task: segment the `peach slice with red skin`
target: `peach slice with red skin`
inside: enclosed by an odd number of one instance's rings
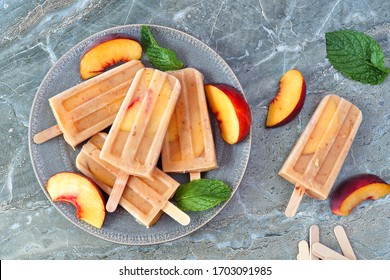
[[[368,199],[375,200],[379,199],[385,196],[390,193],[390,185],[388,184],[376,175],[370,174],[359,174],[347,179],[337,186],[333,192],[330,198],[330,206],[331,210],[335,215],[344,216],[349,215],[353,208],[360,204],[362,202]]]
[[[304,104],[306,95],[306,83],[304,78],[299,70],[293,69],[286,72],[281,78],[278,92],[275,98],[269,103],[266,125],[267,128],[272,128],[282,126],[292,121],[300,112]]]
[[[87,79],[102,73],[109,68],[114,65],[121,62],[127,62],[134,59],[140,59],[142,55],[142,47],[137,39],[127,34],[110,34],[105,36],[104,36],[93,42],[87,47],[80,61],[80,75],[83,80]]]
[[[97,228],[101,228],[103,224],[106,215],[105,208],[105,200],[100,190],[93,181],[81,174],[69,172],[60,172],[50,177],[46,184],[47,191],[51,198],[55,202],[63,202],[72,204],[76,210],[77,217],[89,224]]]
[[[251,123],[252,121],[250,107],[241,93],[232,86],[220,83],[210,84],[205,85],[205,91],[210,108],[212,112],[215,116],[219,124],[220,132],[223,139],[230,144],[235,144],[243,140],[247,136],[250,131]]]

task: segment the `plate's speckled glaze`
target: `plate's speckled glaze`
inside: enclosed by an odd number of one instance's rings
[[[34,100],[30,115],[29,138],[30,155],[35,173],[40,184],[47,197],[50,199],[44,186],[49,177],[58,172],[67,171],[78,172],[75,166],[75,159],[82,144],[74,150],[65,142],[62,136],[56,138],[39,145],[35,144],[32,140],[33,135],[55,124],[54,118],[52,114],[47,99],[56,94],[81,82],[79,75],[79,61],[82,54],[90,43],[103,36],[114,33],[125,33],[140,38],[141,25],[127,25],[106,30],[87,38],[68,51],[47,74],[40,86]],[[227,201],[214,208],[200,213],[189,213],[191,220],[190,225],[183,227],[165,214],[155,225],[148,229],[137,223],[132,216],[120,207],[113,213],[108,213],[102,229],[97,229],[76,218],[74,207],[64,203],[53,203],[56,208],[70,221],[87,232],[106,240],[118,243],[133,245],[143,245],[160,243],[173,240],[186,235],[198,229],[204,225],[220,212],[228,202]],[[234,73],[223,59],[215,52],[199,40],[183,32],[170,28],[153,25],[148,25],[156,39],[161,45],[175,50],[186,66],[195,67],[205,75],[205,83],[220,82],[232,85],[242,92],[242,88]],[[251,142],[251,132],[243,142],[235,145],[228,145],[221,139],[215,118],[211,115],[219,168],[215,170],[204,173],[202,177],[221,179],[228,183],[232,189],[233,194],[238,188],[245,171],[249,157]],[[188,181],[187,176],[181,175],[171,175],[180,182]],[[144,56],[142,60],[145,65],[149,65]]]

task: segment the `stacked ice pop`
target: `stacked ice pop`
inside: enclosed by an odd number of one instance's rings
[[[135,77],[116,117],[100,153],[100,158],[106,161],[119,169],[114,187],[106,206],[106,209],[111,212],[115,210],[130,174],[146,178],[150,178],[160,156],[163,140],[165,135],[179,95],[181,86],[177,78],[164,72],[150,68],[146,68],[138,71]]]
[[[119,202],[119,204],[138,220],[139,222],[148,227],[157,221],[163,211],[183,225],[189,225],[190,217],[168,201],[173,195],[180,184],[169,176],[157,168],[154,168],[151,174],[151,179],[142,178],[140,177],[130,176]],[[91,138],[82,148],[76,160],[76,166],[83,174],[90,178],[106,193],[110,195],[118,173],[118,169],[110,164],[100,159],[99,155],[106,138],[106,133],[99,133]]]
[[[295,187],[285,213],[289,217],[294,216],[304,193],[314,198],[322,200],[327,198],[330,191],[336,179],[350,148],[362,120],[362,113],[358,108],[348,101],[336,95],[328,95],[321,101],[302,134],[278,174],[296,186]]]
[[[212,132],[204,89],[203,76],[198,70],[190,68],[169,72],[181,82],[181,92],[173,115],[171,119],[165,139],[162,151],[162,164],[164,172],[190,173],[191,179],[200,178],[200,172],[207,171],[218,167],[217,162]]]
[[[86,140],[106,128],[112,124],[119,109],[137,71],[144,67],[142,63],[138,60],[132,60],[102,74],[81,83],[50,98],[49,103],[56,120],[58,124],[39,133],[34,136],[34,143],[40,144],[63,133],[65,139],[73,148],[78,144]]]

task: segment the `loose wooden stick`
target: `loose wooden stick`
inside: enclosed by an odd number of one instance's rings
[[[201,173],[199,172],[190,172],[190,181],[196,180],[201,178]]]
[[[294,188],[294,190],[290,198],[289,202],[285,211],[285,215],[288,217],[292,217],[295,215],[303,196],[305,192],[305,188],[297,185]]]
[[[175,205],[168,201],[162,209],[163,211],[175,220],[182,225],[186,226],[187,225],[190,223],[190,217],[185,213],[175,206]]]
[[[62,134],[62,132],[60,128],[57,124],[38,133],[33,137],[33,139],[36,144],[40,144],[49,140],[53,138]]]
[[[309,246],[307,241],[303,240],[302,240],[298,243],[299,253],[300,260],[310,260]]]
[[[318,257],[323,260],[349,260],[349,259],[335,251],[322,244],[318,242],[314,243],[313,242],[312,250],[313,248],[313,253]]]
[[[318,260],[319,258],[313,254],[313,252],[312,248],[313,244],[320,241],[319,238],[319,227],[316,225],[312,225],[309,230],[309,235],[310,253],[310,259],[313,260]]]
[[[123,192],[128,180],[129,176],[130,175],[124,172],[125,171],[120,170],[117,175],[117,177],[115,181],[115,183],[109,196],[108,200],[106,204],[106,210],[109,212],[114,212],[116,209]]]
[[[341,225],[339,225],[334,228],[334,232],[336,236],[338,242],[342,251],[344,256],[350,259],[355,260],[357,259],[344,229]]]

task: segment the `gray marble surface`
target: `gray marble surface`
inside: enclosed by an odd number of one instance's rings
[[[367,201],[359,205],[351,215],[343,218],[331,214],[328,200],[318,201],[304,197],[297,215],[291,219],[285,217],[284,212],[293,188],[276,174],[321,98],[328,93],[335,93],[352,101],[363,111],[364,121],[337,181],[357,173],[368,172],[378,175],[390,182],[390,116],[389,77],[382,85],[370,86],[349,80],[333,69],[326,58],[324,33],[328,31],[343,29],[354,29],[365,32],[378,41],[384,50],[388,67],[390,59],[390,2],[381,0],[277,1],[252,0],[244,1],[219,0],[215,1],[126,1],[40,0],[32,1],[0,0],[0,125],[1,129],[0,204],[0,259],[282,259],[294,259],[298,251],[298,241],[308,238],[309,225],[319,224],[321,232],[321,242],[340,252],[333,231],[335,225],[344,225],[358,259],[390,259],[390,196],[374,202]],[[171,27],[186,32],[204,42],[224,58],[240,80],[252,111],[253,128],[251,156],[242,183],[227,207],[204,227],[189,235],[171,242],[147,246],[129,246],[111,243],[90,235],[72,224],[58,212],[44,194],[35,176],[29,155],[28,142],[29,115],[34,96],[44,76],[62,55],[76,44],[90,35],[108,28],[133,23],[149,23]],[[268,130],[264,127],[268,101],[276,94],[280,77],[290,68],[300,69],[307,81],[307,99],[299,117],[284,127]]]

